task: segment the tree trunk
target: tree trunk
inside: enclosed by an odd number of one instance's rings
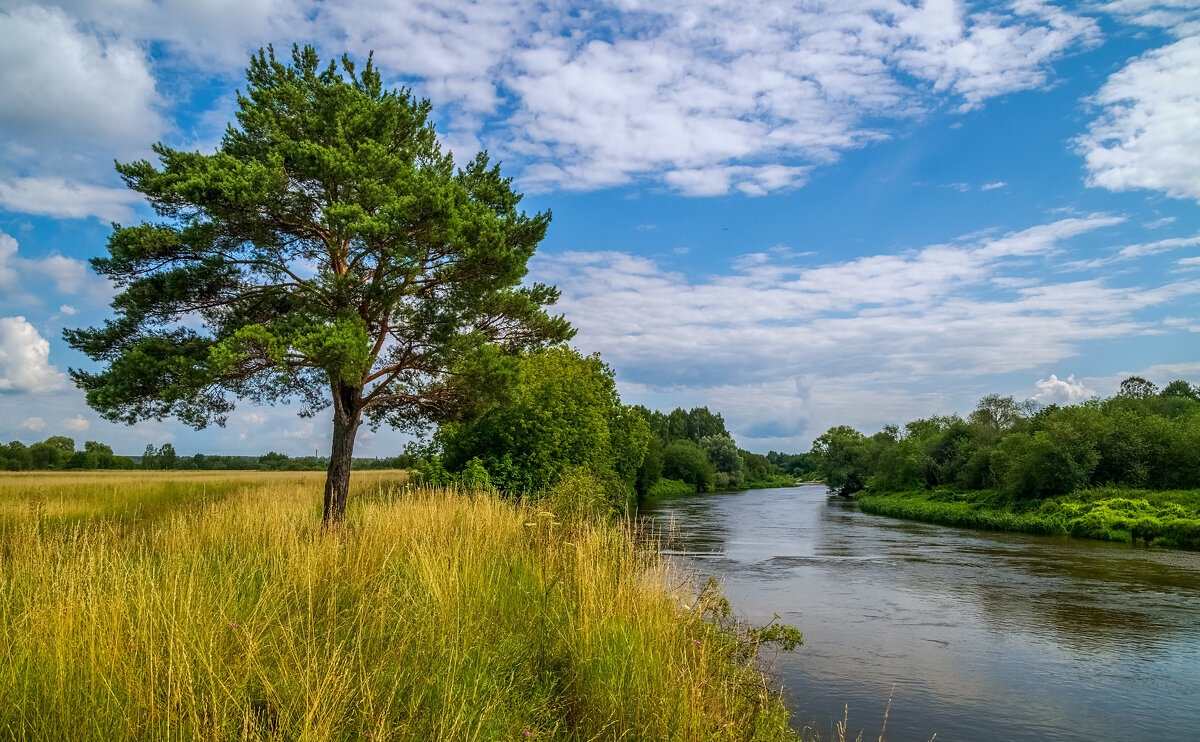
[[[344,519],[350,481],[352,456],[357,429],[361,425],[360,412],[361,388],[345,387],[336,384],[333,389],[334,407],[334,425],[330,460],[324,494],[323,521],[325,526],[340,524]]]

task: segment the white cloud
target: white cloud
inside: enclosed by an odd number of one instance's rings
[[[16,283],[17,279],[16,269],[10,263],[16,256],[18,249],[18,244],[16,240],[7,234],[0,232],[0,289],[10,290]]]
[[[1163,324],[1174,329],[1179,329],[1195,333],[1200,331],[1200,321],[1194,318],[1178,317],[1167,317],[1163,319]]]
[[[1115,0],[1101,4],[1100,9],[1117,17],[1125,22],[1148,27],[1161,28],[1181,37],[1200,33],[1200,8],[1194,0]]]
[[[1033,398],[1042,403],[1074,404],[1096,396],[1096,392],[1081,381],[1077,381],[1073,374],[1064,379],[1059,379],[1055,374],[1051,374],[1049,379],[1035,381],[1035,386],[1038,391]]]
[[[60,313],[72,316],[76,314],[76,309],[69,305],[63,304],[65,305],[60,306]]]
[[[1103,112],[1076,142],[1089,171],[1088,184],[1112,190],[1147,189],[1162,191],[1173,197],[1200,200],[1200,36],[1194,36],[1146,53],[1110,77],[1093,99]]]
[[[45,292],[30,284],[37,280],[51,282],[58,293],[98,305],[107,304],[115,293],[113,287],[106,279],[95,274],[84,261],[54,254],[38,258],[26,258],[19,254],[17,240],[0,231],[0,289],[5,289],[6,294],[0,297],[0,303],[18,303],[26,306],[41,303],[45,300]],[[72,306],[64,305],[59,310],[72,315],[76,310]]]
[[[42,431],[45,427],[45,420],[39,417],[30,417],[21,422],[21,427],[35,432]]]
[[[1162,331],[1147,311],[1168,307],[1200,294],[1200,280],[1180,280],[1155,286],[1119,285],[1106,280],[1063,280],[1054,268],[1072,239],[1121,223],[1120,217],[1097,214],[1070,218],[998,236],[966,238],[896,254],[867,255],[850,261],[810,265],[794,262],[783,252],[756,253],[734,262],[728,273],[692,279],[663,268],[653,260],[617,252],[540,255],[533,260],[533,278],[554,283],[563,291],[559,307],[579,331],[575,341],[586,351],[599,351],[619,371],[623,385],[644,384],[644,398],[687,390],[718,404],[741,388],[761,419],[740,421],[740,433],[787,431],[786,420],[807,419],[809,424],[838,422],[835,414],[876,421],[885,410],[921,412],[908,391],[884,407],[882,402],[897,386],[945,390],[937,404],[971,404],[982,392],[971,385],[982,377],[1043,368],[1080,354],[1087,344]],[[801,380],[811,392],[800,413],[784,404],[796,394],[779,391]]]
[[[298,423],[293,427],[283,432],[282,434],[284,438],[293,439],[305,439],[312,438],[314,433],[315,427],[313,423],[307,421]]]
[[[58,8],[20,7],[0,15],[0,96],[6,103],[0,110],[0,128],[11,141],[50,152],[62,148],[70,150],[91,144],[115,149],[119,157],[138,153],[165,128],[159,110],[161,102],[145,53],[129,40],[95,35],[82,30],[75,20]]]
[[[1200,234],[1195,236],[1170,238],[1149,242],[1123,246],[1116,250],[1114,254],[1108,257],[1073,262],[1064,266],[1073,269],[1091,269],[1101,267],[1119,262],[1133,260],[1141,257],[1158,254],[1184,247],[1200,245]]]
[[[61,10],[21,3],[6,15],[0,37],[17,39],[0,59],[8,62],[8,123],[16,147],[32,155],[48,141],[69,141],[75,149],[105,152],[90,165],[108,164],[112,152],[140,152],[166,129],[155,71],[188,65],[216,75],[235,75],[250,50],[276,39],[313,39],[332,52],[372,50],[390,82],[413,83],[451,123],[442,140],[457,150],[484,146],[520,166],[523,189],[600,189],[644,178],[697,196],[738,190],[752,196],[801,186],[810,168],[887,135],[889,124],[946,104],[970,110],[999,95],[1049,85],[1053,62],[1096,41],[1095,20],[1037,0],[980,8],[955,0],[930,0],[915,6],[890,0],[847,0],[839,3],[763,0],[728,3],[715,0],[596,0],[581,6],[560,0],[432,1],[221,0],[203,3],[174,0],[63,0]],[[9,207],[59,215],[83,212],[108,218],[133,203],[129,196],[105,189],[97,170],[76,185],[75,199],[66,198],[66,169],[50,172],[40,163],[36,172],[6,173]],[[145,50],[157,43],[177,54],[159,55],[153,69]]]
[[[109,221],[128,221],[134,218],[133,206],[141,201],[141,195],[128,189],[86,184],[60,177],[23,177],[0,182],[0,207],[13,212],[62,218],[84,218],[93,216]]]
[[[511,149],[535,164],[525,171],[523,182],[532,188],[593,188],[626,182],[642,174],[661,174],[666,183],[692,195],[712,195],[736,188],[752,194],[802,185],[805,171],[764,173],[763,168],[783,164],[795,167],[829,162],[845,151],[887,135],[862,123],[867,116],[902,119],[947,100],[967,110],[996,95],[1046,85],[1048,64],[1069,50],[1093,43],[1097,32],[1093,21],[1038,2],[1023,1],[975,13],[956,2],[929,2],[919,6],[863,0],[835,4],[767,1],[730,3],[671,1],[612,3],[616,13],[561,20],[566,32],[549,22],[531,36],[530,45],[497,62],[503,88],[515,92],[517,108],[509,120]]]
[[[997,181],[996,182],[988,183],[981,186],[981,191],[987,191],[1002,188],[1008,185],[1005,181]]]
[[[66,377],[49,363],[49,344],[23,316],[0,318],[0,391],[48,392],[66,387]]]
[[[0,130],[0,207],[10,211],[63,218],[127,219],[132,213],[129,206],[139,198],[125,189],[103,184],[118,182],[112,171],[113,157],[127,159],[144,154],[167,128],[163,102],[145,50],[134,39],[97,31],[96,26],[69,15],[63,9],[21,5],[0,13]]]
[[[87,431],[90,427],[90,422],[79,414],[76,417],[67,419],[62,422],[63,427],[69,430],[80,432]]]

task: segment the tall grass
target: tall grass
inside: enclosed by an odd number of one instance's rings
[[[488,494],[411,487],[388,475],[356,476],[346,527],[323,531],[319,517],[319,474],[80,475],[0,478],[0,737],[19,740],[327,740],[628,740],[791,739],[784,707],[747,660],[746,646],[702,616],[707,607],[633,525],[562,519],[535,503],[513,503]]]

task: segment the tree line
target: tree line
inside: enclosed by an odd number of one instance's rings
[[[6,445],[0,443],[0,471],[105,470],[234,470],[257,471],[322,471],[330,464],[328,457],[305,456],[294,457],[272,451],[259,456],[197,454],[190,456],[179,456],[170,442],[157,447],[149,443],[141,457],[116,456],[110,446],[94,441],[86,441],[82,450],[76,450],[74,439],[63,436],[52,436],[44,441],[27,445],[19,441],[13,441]],[[392,457],[353,459],[353,468],[358,470],[411,468],[419,462],[419,457],[408,452]]]
[[[1179,379],[1160,389],[1142,377],[1125,378],[1117,395],[1070,405],[1043,405],[994,394],[985,396],[968,416],[937,416],[911,421],[902,428],[893,425],[869,436],[844,425],[831,428],[813,444],[817,470],[831,488],[845,496],[864,489],[883,492],[952,487],[964,490],[993,490],[1015,498],[1038,498],[1064,494],[1086,487],[1110,485],[1161,490],[1200,488],[1200,387]]]
[[[665,412],[621,404],[612,371],[597,355],[585,356],[563,345],[521,357],[516,382],[508,398],[474,420],[444,424],[438,429],[426,472],[435,482],[458,477],[460,481],[490,485],[507,492],[535,492],[546,489],[569,474],[582,472],[597,482],[607,492],[613,507],[626,508],[634,498],[685,492],[706,492],[754,486],[793,484],[795,479],[768,457],[738,448],[720,415],[702,407]]]

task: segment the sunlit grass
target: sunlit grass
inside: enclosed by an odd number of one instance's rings
[[[635,740],[787,739],[786,712],[730,634],[701,619],[692,588],[630,524],[564,523],[543,506],[404,484],[400,472],[357,472],[346,527],[325,531],[319,522],[321,474],[215,473],[0,476],[0,721],[0,736],[15,739],[129,740],[212,739],[492,740],[496,739]]]

